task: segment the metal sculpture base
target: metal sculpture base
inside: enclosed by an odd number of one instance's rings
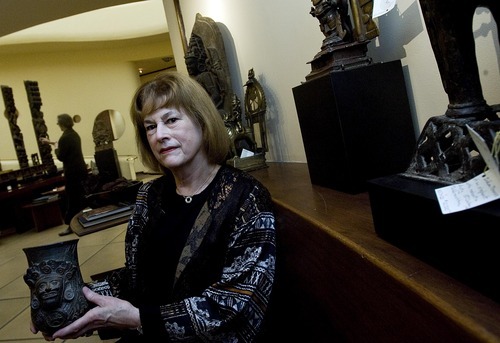
[[[28,262],[28,269],[23,279],[29,287],[31,292],[30,302],[32,322],[38,330],[46,334],[51,335],[61,328],[68,325],[83,315],[91,307],[81,291],[84,285],[79,266],[77,251],[78,239],[24,249]]]
[[[453,184],[465,182],[484,172],[485,164],[469,134],[466,125],[468,125],[478,132],[491,148],[496,132],[500,130],[500,119],[492,120],[482,120],[474,118],[453,118],[443,115],[430,118],[425,125],[417,142],[416,151],[407,170],[402,174],[409,177],[437,182],[444,184]],[[500,111],[500,105],[491,106],[496,112]]]
[[[306,77],[307,82],[308,81],[327,74],[331,72],[345,70],[369,65],[372,63],[372,59],[366,56],[368,40],[364,42],[356,42],[347,44],[327,46],[318,53],[310,63],[312,70]]]
[[[246,171],[259,170],[257,169],[267,168],[268,166],[266,163],[265,154],[256,154],[253,156],[243,158],[235,157],[232,158],[227,161],[227,164],[242,170]]]

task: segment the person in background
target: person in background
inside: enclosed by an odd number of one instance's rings
[[[59,140],[55,142],[50,141],[47,137],[41,137],[40,140],[43,144],[49,144],[54,146],[57,159],[63,163],[63,169],[65,180],[66,214],[65,212],[64,221],[68,226],[65,230],[59,233],[60,236],[71,234],[72,232],[70,225],[71,219],[79,212],[86,207],[85,202],[85,192],[84,183],[88,176],[88,170],[83,155],[80,136],[73,128],[74,123],[72,117],[68,114],[60,114],[57,118],[57,124],[63,132]]]
[[[270,192],[250,174],[225,164],[229,149],[229,140],[222,118],[208,94],[196,80],[177,72],[166,72],[139,87],[133,99],[131,113],[141,158],[145,165],[163,175],[142,185],[137,195],[135,209],[129,220],[125,241],[125,266],[111,273],[104,281],[99,280],[99,292],[90,284],[82,289],[87,299],[95,306],[82,317],[56,332],[46,340],[75,338],[83,336],[96,329],[110,337],[110,327],[121,337],[120,342],[253,342],[260,334],[275,279],[276,246],[275,220]],[[32,333],[38,332],[31,324]]]

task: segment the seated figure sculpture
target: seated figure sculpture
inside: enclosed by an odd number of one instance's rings
[[[321,50],[316,54],[311,62],[312,72],[305,77],[307,81],[324,75],[333,71],[338,71],[366,66],[371,64],[371,59],[366,55],[368,42],[379,35],[379,30],[372,17],[373,7],[373,0],[312,0],[312,6],[309,13],[314,17],[318,19],[320,28],[325,37],[322,43]],[[350,12],[353,15],[351,20]]]

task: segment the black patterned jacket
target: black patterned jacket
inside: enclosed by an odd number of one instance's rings
[[[153,223],[164,223],[161,218],[164,212],[161,195],[168,182],[168,177],[164,176],[142,185],[138,193],[135,210],[129,222],[125,244],[126,266],[119,275],[110,280],[115,296],[129,300],[140,309],[144,335],[154,338],[163,337],[168,341],[199,342],[252,342],[260,330],[269,301],[275,276],[276,238],[271,197],[267,189],[249,174],[228,166],[222,166],[216,177],[211,191],[196,220],[180,259],[176,272],[173,295],[174,302],[161,305],[158,310],[159,319],[146,314],[138,300],[142,287],[138,257],[141,256],[141,249],[148,249],[143,244],[143,230]]]

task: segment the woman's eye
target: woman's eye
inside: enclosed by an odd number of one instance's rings
[[[175,118],[170,118],[165,121],[166,124],[171,124],[175,123],[178,119],[178,118],[173,117]]]
[[[156,127],[156,125],[146,125],[145,128],[145,130],[149,132],[150,131],[154,130]]]

